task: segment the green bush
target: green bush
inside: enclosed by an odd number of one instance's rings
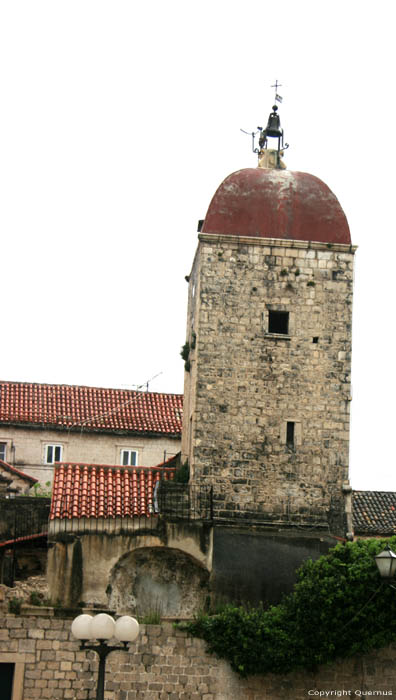
[[[381,582],[373,557],[384,548],[386,541],[364,540],[353,543],[340,544],[316,561],[309,560],[298,570],[298,579],[293,591],[281,603],[266,610],[262,607],[246,609],[229,605],[218,615],[202,615],[186,626],[190,633],[206,640],[210,652],[228,660],[234,670],[243,676],[272,672],[283,673],[297,668],[314,669],[320,664],[328,663],[339,657],[344,657],[366,652],[386,645],[396,640],[396,597],[394,589]],[[391,548],[396,549],[396,536],[389,540]]]
[[[161,624],[162,616],[162,602],[157,599],[154,602],[153,607],[147,609],[139,613],[138,617],[138,621],[143,624],[148,624],[157,625]]]
[[[190,474],[189,468],[189,464],[188,460],[178,468],[175,473],[173,481],[179,483],[188,483]]]
[[[51,482],[47,481],[43,487],[40,483],[34,484],[30,491],[28,495],[39,498],[50,498],[52,493],[52,489]]]
[[[181,358],[185,361],[187,361],[189,357],[190,349],[190,345],[188,341],[182,346],[180,353]]]
[[[149,611],[144,614],[145,615],[139,616],[139,622],[142,624],[146,624],[157,625],[161,624],[161,613],[157,611]]]
[[[191,366],[189,358],[190,350],[190,345],[188,341],[182,346],[180,353],[180,355],[184,361],[184,367],[186,372],[189,372]]]
[[[42,594],[37,591],[31,591],[29,598],[29,603],[32,605],[37,606],[41,606],[43,603],[43,598],[44,598],[43,594]]]
[[[9,600],[8,605],[8,611],[13,614],[18,615],[20,614],[21,610],[22,601],[19,599],[15,597],[14,597]]]

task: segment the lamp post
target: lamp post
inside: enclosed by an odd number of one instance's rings
[[[113,651],[120,650],[128,651],[128,644],[136,640],[139,633],[139,625],[136,619],[129,616],[122,616],[115,621],[111,616],[105,613],[102,613],[95,616],[84,614],[78,616],[73,620],[71,628],[72,633],[80,642],[80,650],[93,650],[99,655],[99,665],[96,700],[104,700],[105,665],[108,654]],[[114,637],[123,645],[115,645],[111,646],[107,643]],[[95,643],[87,644],[89,640],[97,642]]]
[[[387,544],[385,548],[381,553],[374,557],[377,567],[382,578],[389,583],[394,579],[396,572],[396,555]]]

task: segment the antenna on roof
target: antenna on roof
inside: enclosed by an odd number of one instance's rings
[[[164,373],[162,371],[153,376],[148,380],[139,385],[134,384],[132,385],[120,385],[125,388],[131,387],[138,391],[144,388],[145,386],[145,391],[148,392],[149,390],[149,383],[151,382],[158,377]]]
[[[255,147],[255,137],[259,131],[259,130],[251,132],[246,131],[242,128],[239,130],[248,135],[251,135],[252,139],[252,152],[257,153],[259,152],[259,149]]]
[[[146,392],[150,391],[149,390],[149,383],[164,373],[162,372],[160,372],[158,373],[152,377],[146,382],[141,386],[146,386]],[[139,388],[141,388],[140,386]]]

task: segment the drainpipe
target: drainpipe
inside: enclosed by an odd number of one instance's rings
[[[353,541],[354,537],[353,523],[352,512],[352,489],[349,482],[345,482],[342,487],[343,495],[344,493],[345,503],[346,529],[346,539],[349,541]]]

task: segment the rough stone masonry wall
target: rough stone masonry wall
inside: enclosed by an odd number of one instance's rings
[[[246,239],[202,234],[190,281],[188,339],[196,333],[196,346],[190,353],[191,369],[186,381],[186,408],[182,452],[189,452],[193,477],[196,482],[213,484],[217,500],[216,513],[225,516],[241,511],[261,512],[265,519],[283,523],[321,524],[329,522],[334,532],[343,532],[343,509],[342,485],[348,476],[352,290],[354,249],[348,246],[269,239]],[[269,310],[289,312],[289,335],[269,334],[268,327]],[[295,422],[295,449],[286,446],[286,423]]]
[[[232,671],[226,662],[206,654],[204,641],[189,638],[184,631],[174,630],[170,622],[162,625],[142,625],[139,640],[130,652],[115,652],[107,658],[105,700],[301,700],[319,696],[320,691],[346,691],[343,696],[358,697],[368,695],[384,696],[396,693],[396,648],[389,648],[358,658],[343,660],[312,673],[299,672],[281,676],[271,674],[242,680]],[[21,691],[19,698],[30,700],[49,698],[65,700],[94,700],[97,674],[96,653],[79,651],[78,642],[71,637],[69,620],[42,617],[5,615],[0,620],[0,663],[17,663]]]

